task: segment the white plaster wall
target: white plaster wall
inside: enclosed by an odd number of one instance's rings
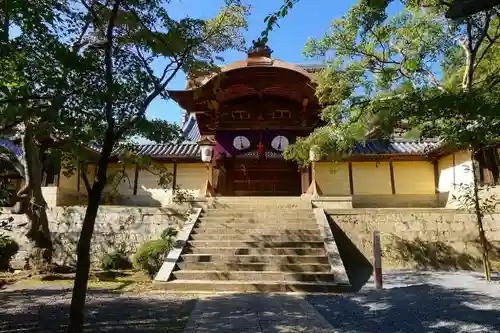
[[[55,207],[57,203],[57,199],[58,187],[56,186],[48,186],[46,187],[42,187],[42,193],[45,200],[49,208],[50,207]]]
[[[445,156],[439,160],[438,164],[439,176],[438,192],[453,192],[462,184],[470,184],[473,182],[472,165],[471,157],[469,151],[460,151],[446,156]]]
[[[458,198],[465,193],[463,185],[472,185],[474,179],[472,171],[472,161],[469,151],[463,150],[441,158],[438,163],[439,175],[439,182],[438,191],[441,193],[448,193],[446,205],[447,208],[463,208],[461,204],[454,198]],[[491,198],[494,194],[497,198],[500,198],[500,187],[496,186],[494,187],[490,187],[488,191],[481,190],[480,195],[483,199],[487,197]]]
[[[158,176],[146,170],[141,170],[138,174],[137,196],[135,196],[134,201],[141,201],[140,197],[144,199],[143,201],[156,201],[162,206],[166,205],[169,202],[172,195],[172,191],[171,188],[167,189],[160,188],[158,184],[159,179]],[[170,172],[172,170],[169,168]]]

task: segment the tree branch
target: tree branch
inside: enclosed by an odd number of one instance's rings
[[[153,32],[143,21],[135,10],[131,8],[128,4],[124,4],[125,8],[130,11],[139,24],[145,29],[149,32],[150,32],[153,37],[150,38],[150,41],[153,42],[160,41],[163,46],[168,50],[172,56],[171,56],[177,64],[178,63],[179,63],[177,56],[171,49],[169,43],[163,39],[160,35],[153,33]]]
[[[8,98],[0,99],[0,104],[15,103],[21,103],[26,101],[35,100],[40,100],[38,101],[47,100],[54,100],[55,96],[46,96],[34,95],[30,95],[28,96],[21,97],[15,98]],[[79,89],[77,90],[70,92],[72,93],[63,94],[59,95],[60,98],[64,98],[69,97],[76,94],[83,89]]]
[[[445,88],[441,85],[436,77],[433,72],[425,68],[421,70],[425,73],[426,73],[429,78],[434,86],[441,91],[445,91]]]
[[[118,12],[122,0],[115,0],[114,4],[112,8],[108,25],[106,32],[106,45],[104,50],[105,56],[105,78],[106,82],[107,90],[105,97],[105,115],[108,126],[109,129],[113,129],[115,125],[115,121],[113,117],[114,88],[113,75],[113,33]]]
[[[482,31],[481,32],[475,46],[472,49],[472,53],[477,53],[483,41],[488,34],[489,27],[490,25],[491,15],[489,11],[488,11],[484,14],[486,15],[483,26],[477,28]]]
[[[140,50],[138,46],[136,46],[137,56],[145,68],[148,74],[156,89],[160,88],[161,83],[165,78],[170,68],[174,63],[174,61],[172,61],[167,65],[165,67],[161,77],[159,79],[154,75],[153,71],[148,63],[146,59]]]

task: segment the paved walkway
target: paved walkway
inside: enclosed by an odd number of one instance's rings
[[[347,295],[272,295],[242,294],[207,296],[162,293],[154,294],[121,294],[104,290],[93,290],[88,293],[85,317],[85,333],[107,332],[112,333],[155,333],[159,332],[180,333],[225,333],[229,332],[248,333],[292,332],[335,333],[500,333],[500,275],[496,274],[492,283],[485,283],[481,274],[465,272],[422,272],[400,271],[384,273],[384,291],[374,291],[372,281],[359,293]],[[35,289],[24,289],[8,288],[0,291],[0,333],[65,333],[72,290],[67,287],[46,286]]]
[[[348,295],[296,295],[234,294],[208,297],[199,299],[183,333],[279,333],[297,332],[326,333],[344,332],[355,333],[377,332],[418,333],[480,333],[500,333],[500,276],[496,274],[492,283],[484,282],[481,274],[466,272],[425,272],[398,271],[384,273],[384,291],[375,291],[373,281],[369,281],[360,293]]]
[[[333,328],[303,297],[286,295],[233,294],[225,296],[216,296],[199,300],[183,333],[227,333],[231,332],[246,333],[281,333],[296,332],[329,333],[334,332]]]

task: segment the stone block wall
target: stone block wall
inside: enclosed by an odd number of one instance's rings
[[[92,241],[91,256],[93,264],[98,264],[101,257],[104,253],[114,250],[122,250],[130,254],[134,253],[138,245],[148,240],[159,237],[162,231],[169,227],[179,228],[184,222],[186,218],[185,210],[176,210],[169,208],[110,207],[103,206],[99,210]],[[54,244],[54,263],[72,265],[76,263],[76,247],[86,207],[80,206],[72,207],[57,207],[49,208],[48,213],[49,222]],[[22,227],[6,233],[14,238],[20,244],[21,249],[12,263],[14,267],[22,266],[29,246],[25,236],[26,228]],[[1,210],[0,219],[5,219],[10,216],[14,217],[13,226],[19,225],[26,221],[25,215],[13,215],[7,210]]]
[[[371,262],[373,257],[372,246],[372,235],[375,230],[380,231],[382,248],[383,264],[386,268],[452,269],[466,269],[471,270],[482,269],[479,240],[475,215],[452,209],[403,209],[373,209],[327,210],[331,223],[335,222],[351,241],[364,255]],[[500,212],[484,217],[484,226],[490,245],[490,257],[493,269],[500,270]]]

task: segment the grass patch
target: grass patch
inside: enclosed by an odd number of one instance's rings
[[[148,276],[140,272],[130,271],[100,271],[90,273],[88,285],[88,289],[106,289],[118,292],[142,292],[151,290],[152,282]],[[47,274],[27,277],[25,276],[19,276],[19,279],[14,279],[11,284],[15,289],[35,289],[41,287],[51,286],[64,287],[73,287],[74,274]]]

